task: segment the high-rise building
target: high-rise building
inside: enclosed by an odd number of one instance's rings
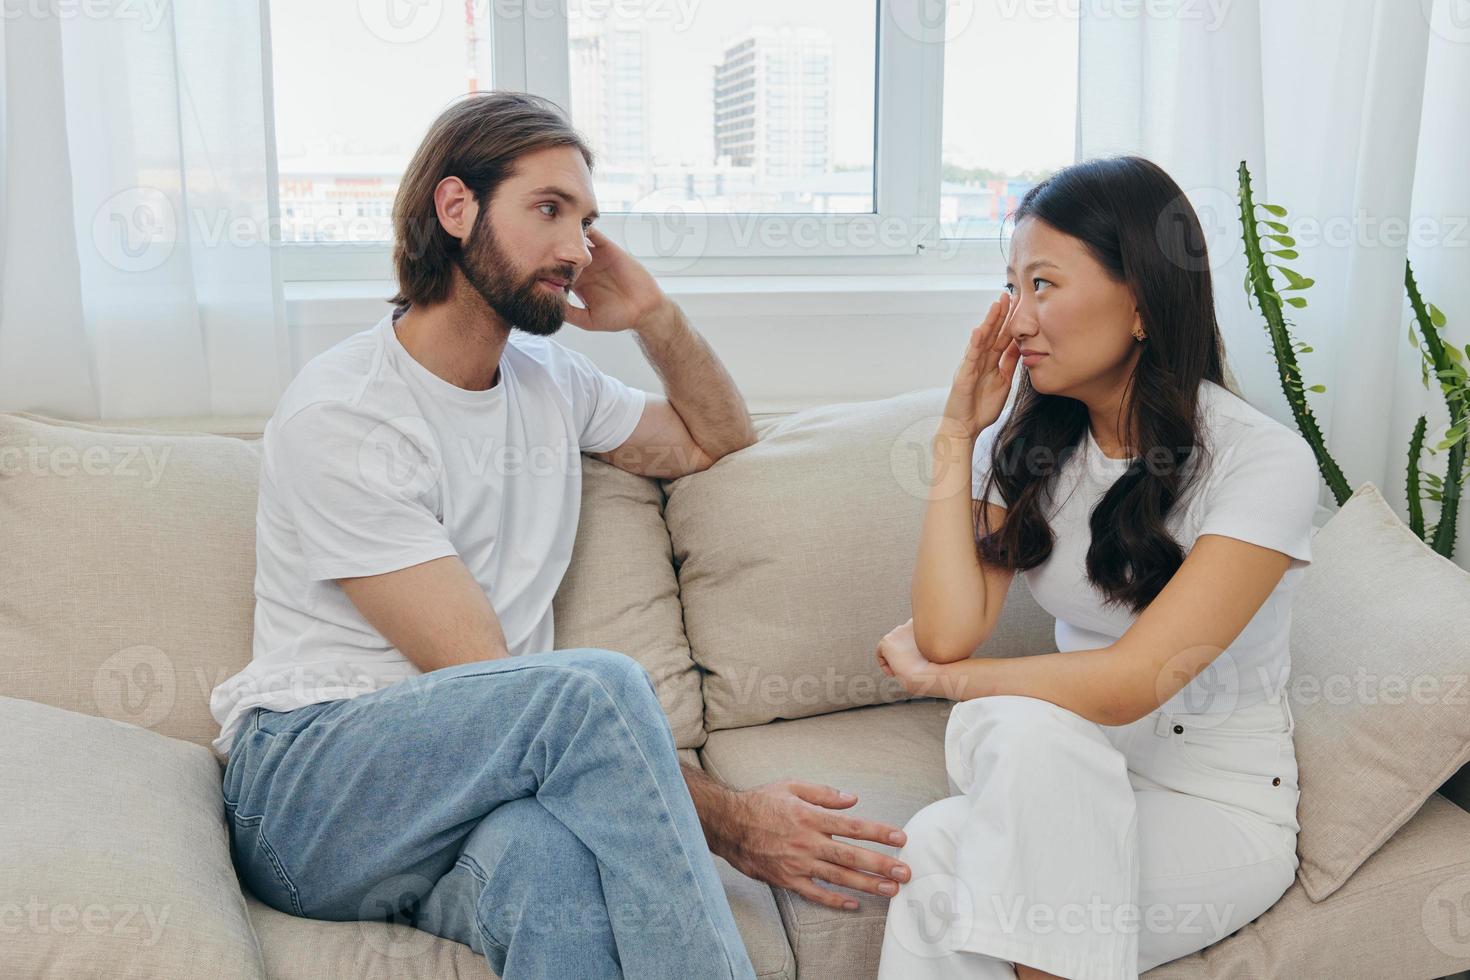
[[[580,16],[569,20],[569,65],[572,120],[597,152],[599,167],[641,171],[650,163],[649,106],[647,87],[648,44],[646,34],[638,22],[624,18]]]
[[[713,96],[715,155],[738,167],[751,167],[760,178],[792,178],[829,173],[833,160],[833,45],[826,33],[812,28],[758,28],[727,43],[721,63],[715,67]]]

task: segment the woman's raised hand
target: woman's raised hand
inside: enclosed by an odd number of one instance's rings
[[[1006,293],[992,304],[984,321],[972,331],[961,362],[954,376],[941,427],[951,434],[973,439],[998,419],[1008,397],[1016,366],[1020,359],[1019,347],[1003,329],[1012,308],[1012,298]]]

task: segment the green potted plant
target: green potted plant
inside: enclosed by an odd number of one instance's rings
[[[1351,485],[1328,450],[1306,395],[1327,390],[1322,384],[1305,386],[1297,355],[1311,353],[1313,348],[1292,338],[1287,309],[1302,309],[1308,304],[1304,294],[1315,282],[1283,264],[1299,257],[1285,219],[1288,210],[1278,205],[1254,202],[1248,165],[1243,160],[1239,167],[1239,206],[1247,265],[1245,291],[1265,321],[1283,391],[1301,433],[1314,450],[1322,476],[1340,506],[1352,493]],[[1470,410],[1470,374],[1466,367],[1470,344],[1462,351],[1442,339],[1446,316],[1421,296],[1410,264],[1406,262],[1405,284],[1414,316],[1407,331],[1410,344],[1420,352],[1422,379],[1427,391],[1431,373],[1437,379],[1451,418],[1445,438],[1429,450],[1432,456],[1448,449],[1444,476],[1423,470],[1427,417],[1421,414],[1410,436],[1406,477],[1410,528],[1437,553],[1450,558],[1454,551],[1458,511],[1465,477],[1467,414]],[[1425,526],[1424,500],[1440,503],[1440,518],[1434,526]]]

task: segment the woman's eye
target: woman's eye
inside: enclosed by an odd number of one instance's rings
[[[1004,284],[1004,289],[1010,294],[1014,295],[1015,289],[1014,284],[1008,282]]]
[[[1039,289],[1038,284],[1042,283],[1046,283],[1047,285],[1051,285],[1050,281],[1040,278],[1033,278],[1033,289]]]
[[[555,216],[556,212],[556,205],[548,202],[536,206],[540,209],[549,217]]]

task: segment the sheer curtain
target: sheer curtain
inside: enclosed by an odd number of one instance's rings
[[[3,89],[0,98],[0,410],[31,410],[74,418],[269,414],[288,376],[282,297],[269,240],[267,197],[274,175],[269,146],[263,4],[177,0],[171,3],[41,5],[21,17],[0,19]]]
[[[1405,259],[1412,260],[1422,293],[1448,316],[1446,338],[1463,346],[1470,337],[1470,187],[1462,164],[1470,155],[1470,27],[1461,0],[1360,0],[1292,4],[1236,0],[1226,4],[1174,4],[1169,16],[1120,17],[1107,5],[1081,4],[1078,158],[1132,152],[1150,157],[1170,171],[1199,211],[1208,235],[1219,314],[1233,372],[1247,400],[1278,419],[1295,426],[1278,381],[1263,320],[1245,299],[1243,250],[1236,207],[1238,163],[1248,161],[1257,200],[1285,206],[1300,257],[1288,265],[1317,282],[1306,294],[1309,306],[1292,314],[1294,336],[1315,349],[1299,359],[1308,384],[1325,384],[1327,392],[1307,395],[1331,450],[1354,488],[1371,480],[1405,516],[1407,445],[1415,418],[1427,413],[1432,446],[1449,421],[1437,383],[1424,390],[1418,355],[1406,341],[1410,313],[1403,282]],[[1464,508],[1455,561],[1470,569]],[[1445,453],[1426,458],[1425,468],[1442,474]],[[1437,520],[1437,505],[1426,503],[1427,520]]]

